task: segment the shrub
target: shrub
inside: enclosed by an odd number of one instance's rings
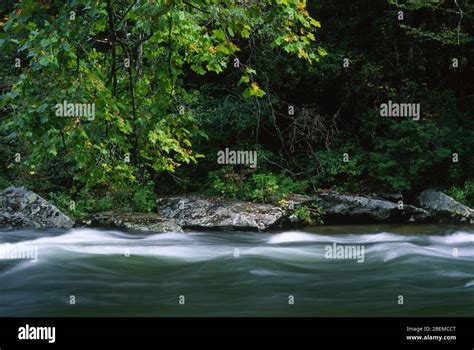
[[[472,208],[474,205],[474,181],[472,180],[468,180],[470,181],[465,182],[464,186],[460,187],[454,186],[450,188],[447,192],[447,194],[454,198],[456,200]]]
[[[155,195],[151,187],[145,187],[137,190],[134,194],[133,198],[133,202],[135,210],[142,212],[151,212],[155,210],[156,206]]]
[[[313,203],[309,204],[305,204],[298,207],[294,210],[293,214],[296,215],[299,220],[308,225],[320,225],[324,223],[323,219],[325,214],[324,210]]]
[[[236,172],[233,168],[225,167],[222,170],[210,173],[208,178],[210,193],[220,195],[231,198],[235,198],[263,203],[277,203],[281,200],[286,198],[292,193],[304,193],[308,187],[308,181],[297,181],[283,174],[265,173],[252,173],[246,169],[240,172]]]

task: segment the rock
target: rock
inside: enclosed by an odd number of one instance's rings
[[[173,219],[180,225],[186,228],[200,229],[243,230],[263,230],[279,226],[282,221],[286,218],[287,212],[286,210],[277,206],[268,204],[260,204],[248,202],[227,200],[221,198],[194,196],[188,196],[184,197],[171,197],[161,198],[157,200],[158,213],[166,218]]]
[[[0,193],[0,227],[44,228],[69,228],[74,225],[74,221],[64,214],[55,206],[50,204],[44,199],[33,192],[28,190],[23,187],[17,187],[11,186]]]
[[[157,233],[174,232],[183,233],[182,229],[175,221],[166,219],[155,213],[122,212],[118,211],[110,211],[106,212],[95,213],[85,218],[81,219],[80,225],[87,226],[93,226],[113,228],[136,231]]]
[[[326,224],[331,222],[338,223],[358,223],[381,222],[422,222],[428,219],[431,215],[425,210],[409,205],[404,205],[400,208],[398,203],[356,195],[341,194],[336,192],[321,192],[315,199],[316,204],[324,210],[326,214],[325,220]]]
[[[398,204],[398,201],[403,200],[403,195],[400,193],[394,193],[388,192],[381,191],[371,194],[371,197],[378,199],[391,201],[392,202],[397,202]]]
[[[456,223],[467,223],[474,224],[474,211],[470,208],[458,202],[451,197],[439,191],[430,189],[422,192],[418,197],[417,201],[420,206],[430,212],[433,219],[439,222]]]
[[[295,208],[301,205],[311,203],[314,199],[311,197],[306,195],[294,194],[290,194],[285,200],[287,203],[290,209]]]

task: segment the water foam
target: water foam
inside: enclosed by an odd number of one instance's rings
[[[372,234],[356,234],[324,235],[300,231],[289,231],[271,235],[261,234],[260,235],[244,233],[238,235],[239,240],[237,243],[234,235],[193,234],[173,233],[149,234],[138,234],[82,228],[73,230],[61,235],[44,237],[18,242],[22,245],[34,245],[38,247],[39,263],[51,256],[65,256],[69,253],[89,255],[124,255],[126,251],[132,256],[141,256],[178,259],[185,261],[203,261],[221,258],[233,258],[234,249],[239,247],[241,256],[264,257],[281,260],[324,260],[324,244],[367,244],[365,254],[369,260],[382,260],[386,262],[397,258],[414,255],[441,258],[453,258],[453,244],[460,245],[473,242],[474,234],[461,230],[445,236],[402,235],[389,232],[383,232]],[[474,249],[470,250],[460,246],[458,260],[474,259]]]
[[[446,244],[450,245],[453,244],[460,244],[469,243],[474,244],[474,234],[463,231],[458,231],[449,235],[443,236],[430,236],[429,238],[432,242]],[[474,250],[474,245],[473,248]]]
[[[387,232],[382,232],[374,234],[353,234],[331,235],[323,235],[298,231],[289,231],[273,235],[268,241],[269,244],[279,244],[284,243],[305,242],[338,243],[349,243],[358,244],[369,243],[390,242],[411,241],[419,239],[418,237],[401,235]]]
[[[474,280],[472,280],[468,282],[465,284],[465,287],[470,287],[474,286]]]

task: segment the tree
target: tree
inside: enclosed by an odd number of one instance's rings
[[[27,168],[31,175],[47,177],[58,167],[71,179],[73,188],[105,184],[118,187],[151,178],[155,180],[160,172],[174,172],[180,165],[195,162],[202,155],[192,152],[192,140],[206,135],[200,130],[192,109],[198,91],[184,87],[183,77],[190,74],[222,73],[226,68],[242,70],[240,83],[244,84],[243,93],[246,97],[263,96],[256,70],[239,62],[240,47],[255,38],[269,38],[272,45],[312,63],[324,52],[313,44],[316,40],[314,33],[320,24],[307,13],[305,0],[228,1],[206,0],[136,0],[132,1],[58,0],[25,0],[14,4],[14,10],[1,22],[0,46],[18,70],[18,79],[0,101],[9,116],[1,128],[6,137],[22,145],[22,166]],[[274,32],[265,31],[264,23],[272,23]]]

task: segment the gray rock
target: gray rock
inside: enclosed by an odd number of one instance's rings
[[[374,199],[367,197],[337,193],[338,192],[322,192],[316,196],[315,200],[316,204],[324,210],[326,214],[325,222],[351,223],[374,222],[422,222],[428,219],[431,215],[425,210],[409,205],[404,204],[401,208],[398,203],[391,202],[386,200]]]
[[[393,202],[397,202],[401,200],[403,200],[403,195],[400,193],[394,193],[382,191],[381,191],[371,194],[371,197],[376,199],[387,200]]]
[[[430,212],[433,218],[434,219],[439,222],[466,223],[474,224],[474,211],[470,208],[458,202],[451,197],[439,191],[430,189],[422,192],[417,199],[420,206]]]
[[[182,233],[183,232],[182,228],[173,220],[166,219],[155,213],[122,212],[118,211],[109,211],[107,212],[95,213],[88,217],[82,219],[79,224],[81,225],[88,226],[115,228],[126,230],[157,233],[174,232]]]
[[[161,198],[157,200],[158,213],[166,218],[173,219],[180,225],[186,228],[203,229],[244,230],[264,230],[273,227],[278,226],[286,216],[287,212],[285,209],[269,204],[261,204],[239,201],[233,201],[220,198],[193,196],[187,196],[185,197],[171,197]]]
[[[11,186],[0,193],[0,227],[44,228],[69,228],[74,225],[74,221],[64,214],[55,206],[50,204],[44,199],[33,192],[28,190],[23,187],[17,187]]]
[[[305,195],[295,194],[291,194],[284,200],[286,201],[289,208],[290,209],[296,208],[301,205],[308,204],[312,202],[313,202],[313,198],[309,196]]]

